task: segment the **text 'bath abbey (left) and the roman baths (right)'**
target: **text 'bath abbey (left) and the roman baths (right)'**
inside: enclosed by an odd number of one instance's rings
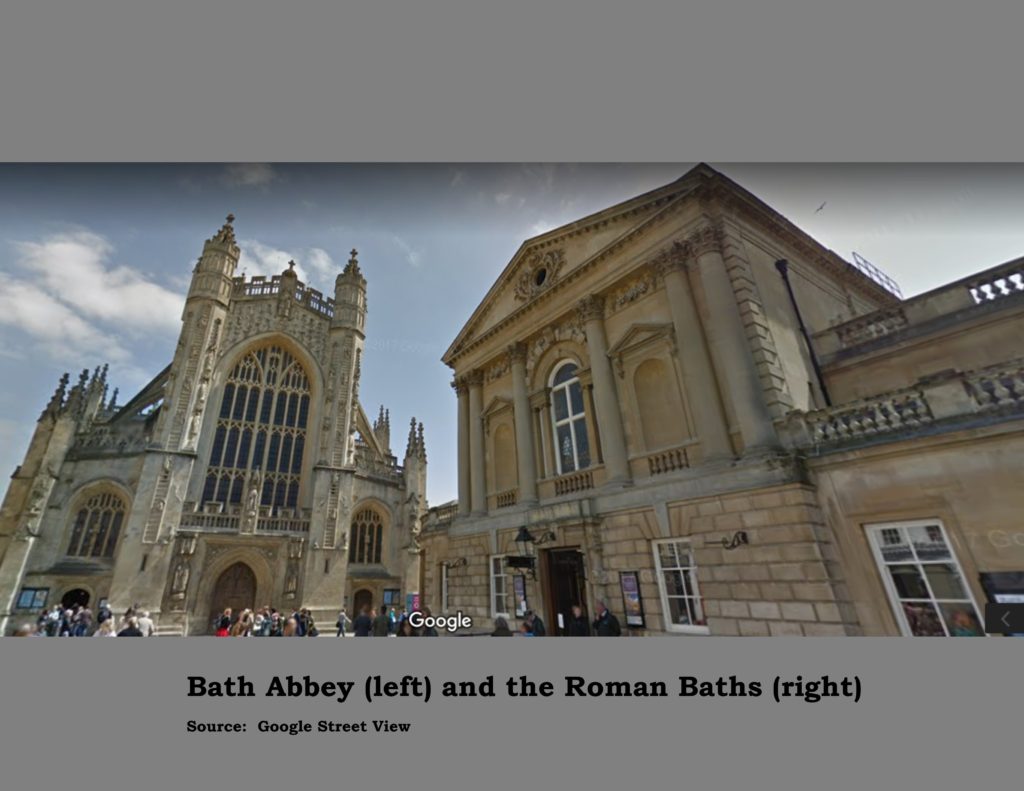
[[[373,263],[352,250],[326,294],[301,281],[292,264],[275,276],[241,275],[234,216],[202,244],[182,308],[180,334],[166,367],[122,404],[102,360],[60,379],[8,484],[0,515],[0,624],[5,635],[81,611],[142,614],[157,635],[212,635],[230,613],[298,613],[333,636],[342,609],[355,621],[363,612],[459,614],[459,634],[515,633],[657,635],[885,635],[984,636],[985,603],[1024,600],[1024,259],[979,263],[970,276],[906,299],[888,276],[859,258],[845,260],[721,172],[701,164],[664,186],[525,240],[478,305],[465,305],[463,326],[441,359],[451,369],[458,484],[449,503],[427,503],[429,425],[390,412],[360,401],[369,287],[380,302],[388,300],[387,283],[374,281]]]

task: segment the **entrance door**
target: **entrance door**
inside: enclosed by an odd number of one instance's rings
[[[66,592],[61,600],[61,604],[64,609],[72,609],[77,606],[85,607],[88,603],[90,599],[89,593],[83,589],[77,588]]]
[[[572,608],[575,604],[582,608],[586,618],[587,610],[583,561],[583,555],[576,549],[548,550],[548,588],[550,592],[549,621],[547,626],[549,634],[564,634],[572,616]],[[559,629],[558,615],[562,616],[564,627]]]
[[[221,613],[227,608],[231,607],[234,618],[245,609],[254,609],[255,605],[256,582],[255,575],[249,566],[242,562],[237,562],[224,571],[217,580],[211,604],[211,614],[216,615]]]
[[[372,591],[365,589],[360,589],[355,594],[353,600],[353,618],[362,613],[364,608],[369,611],[373,604],[373,596]]]

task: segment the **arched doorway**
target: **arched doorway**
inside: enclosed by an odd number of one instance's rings
[[[85,590],[80,588],[76,588],[65,593],[61,600],[61,606],[65,609],[73,609],[77,606],[85,607],[88,603],[90,599],[90,594]]]
[[[227,608],[231,608],[234,616],[246,609],[254,609],[255,605],[256,583],[256,578],[254,573],[248,565],[242,562],[237,562],[225,570],[217,580],[211,602],[211,613],[219,614]]]
[[[355,593],[353,600],[353,615],[356,616],[362,613],[363,609],[369,610],[373,604],[373,596],[372,591],[365,589],[361,589]]]

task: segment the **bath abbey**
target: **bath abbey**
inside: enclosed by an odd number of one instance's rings
[[[14,473],[0,516],[0,595],[3,621],[27,603],[24,590],[51,590],[62,607],[107,602],[115,612],[137,605],[151,612],[163,634],[208,634],[212,617],[230,606],[236,613],[270,604],[282,610],[307,608],[319,622],[333,623],[343,600],[351,607],[378,606],[418,591],[420,551],[417,539],[425,509],[426,456],[423,425],[412,422],[401,461],[392,451],[390,415],[382,406],[372,420],[358,399],[368,287],[354,249],[331,298],[301,283],[292,266],[273,278],[234,276],[240,254],[231,217],[206,243],[192,273],[179,340],[170,364],[124,405],[108,389],[106,368],[83,371],[74,383],[65,375],[42,412],[23,463]]]
[[[231,218],[205,245],[192,275],[173,361],[123,406],[109,392],[103,367],[59,381],[0,509],[0,618],[7,633],[53,606],[106,601],[116,613],[136,604],[149,611],[162,634],[205,634],[223,608],[308,609],[319,623],[333,624],[339,608],[429,605],[435,614],[464,613],[480,633],[521,630],[551,635],[877,635],[982,636],[985,602],[1024,601],[1024,345],[1024,259],[971,264],[972,275],[905,299],[894,281],[856,254],[844,259],[722,173],[701,164],[671,183],[524,241],[442,355],[452,374],[453,446],[457,446],[458,490],[450,502],[427,505],[424,427],[412,420],[401,460],[394,453],[387,409],[365,411],[358,395],[368,288],[354,250],[330,298],[302,284],[291,268],[271,278],[235,276],[239,255]]]

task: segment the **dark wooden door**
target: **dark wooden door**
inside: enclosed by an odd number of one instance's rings
[[[368,611],[373,605],[373,596],[372,591],[365,589],[361,589],[355,593],[353,601],[353,618],[362,613],[364,607]]]
[[[249,566],[239,561],[227,569],[220,575],[215,587],[212,603],[212,613],[219,614],[230,606],[234,619],[245,609],[254,609],[255,605],[256,581],[254,573]]]
[[[565,634],[566,630],[558,626],[558,615],[562,616],[563,624],[567,627],[572,617],[572,606],[577,605],[583,609],[585,617],[587,612],[583,563],[583,556],[576,548],[551,550],[548,553],[548,589],[550,593],[547,630],[549,634]]]

